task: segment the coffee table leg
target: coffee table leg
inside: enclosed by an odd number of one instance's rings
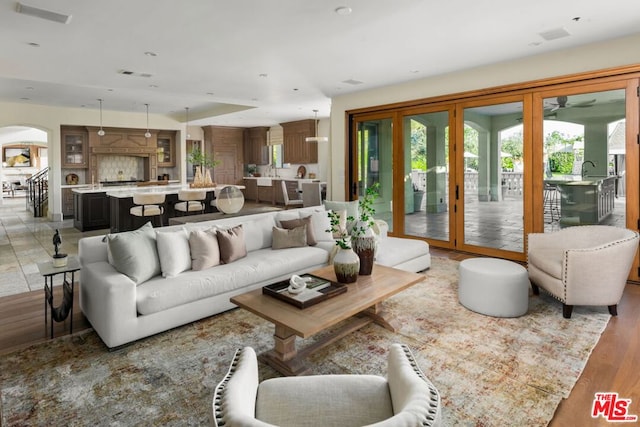
[[[389,317],[387,312],[382,308],[380,304],[376,304],[361,312],[361,314],[371,318],[373,322],[393,332],[396,332],[400,326],[396,320]]]
[[[296,337],[293,331],[287,327],[276,325],[274,336],[274,349],[262,354],[260,357],[263,361],[284,375],[290,376],[303,375],[307,373],[310,369],[298,355],[295,343]]]

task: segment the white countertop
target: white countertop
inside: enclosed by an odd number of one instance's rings
[[[167,184],[169,185],[149,186],[138,187],[134,186],[109,187],[95,188],[75,188],[71,191],[78,193],[99,193],[105,192],[108,197],[125,198],[132,197],[134,193],[153,193],[176,194],[182,190],[198,191],[202,190],[218,192],[227,185],[220,184],[215,187],[199,188],[192,188],[187,184]],[[232,185],[240,189],[244,189],[245,187],[241,185]]]

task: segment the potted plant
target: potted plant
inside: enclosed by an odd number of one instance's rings
[[[327,231],[332,233],[336,240],[337,251],[333,257],[334,272],[339,283],[352,283],[356,281],[360,267],[360,259],[351,248],[350,241],[350,237],[347,232],[340,227],[340,213],[333,211],[328,211],[328,215],[330,222],[330,227]]]
[[[375,210],[373,203],[379,196],[379,183],[375,183],[372,187],[367,188],[363,197],[359,199],[358,207],[359,215],[357,220],[351,231],[351,241],[353,249],[360,259],[360,264],[359,275],[370,275],[372,271],[376,247],[376,239],[373,231]]]
[[[220,163],[212,158],[207,158],[205,154],[201,151],[199,147],[196,147],[188,154],[187,161],[196,167],[196,171],[194,180],[190,187],[212,187],[216,185],[212,181],[209,169],[214,167]]]

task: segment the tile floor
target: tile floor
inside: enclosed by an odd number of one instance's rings
[[[30,212],[26,210],[24,197],[4,198],[0,202],[0,297],[42,289],[44,285],[44,278],[39,274],[37,263],[50,260],[54,252],[52,237],[58,228],[62,241],[60,252],[71,254],[77,254],[77,243],[80,238],[85,236],[103,234],[106,230],[82,233],[73,227],[73,220],[65,220],[61,222],[51,222],[44,218],[34,218]]]

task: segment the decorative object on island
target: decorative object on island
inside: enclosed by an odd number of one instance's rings
[[[219,162],[213,159],[208,159],[199,147],[195,147],[188,155],[188,162],[196,167],[196,171],[194,179],[190,186],[196,188],[214,187],[216,186],[211,177],[209,169],[215,167]]]
[[[67,265],[67,261],[68,259],[67,254],[59,252],[59,247],[62,242],[58,229],[56,229],[55,233],[52,240],[53,242],[55,252],[53,256],[53,267],[63,267]]]
[[[219,211],[227,214],[231,214],[239,212],[242,208],[244,204],[244,196],[241,190],[234,186],[224,186],[220,191],[216,199],[216,206]]]
[[[336,243],[337,251],[333,257],[334,272],[339,283],[351,283],[356,282],[360,268],[360,259],[352,249],[350,245],[350,237],[347,232],[340,227],[340,213],[335,211],[329,210],[328,215],[330,222],[330,227],[327,231],[332,233],[336,238]]]
[[[375,256],[376,244],[376,238],[373,230],[375,209],[373,207],[373,203],[378,196],[379,182],[366,189],[365,195],[358,202],[359,216],[351,232],[351,244],[354,251],[359,257],[360,262],[359,275],[370,275],[372,271]]]

